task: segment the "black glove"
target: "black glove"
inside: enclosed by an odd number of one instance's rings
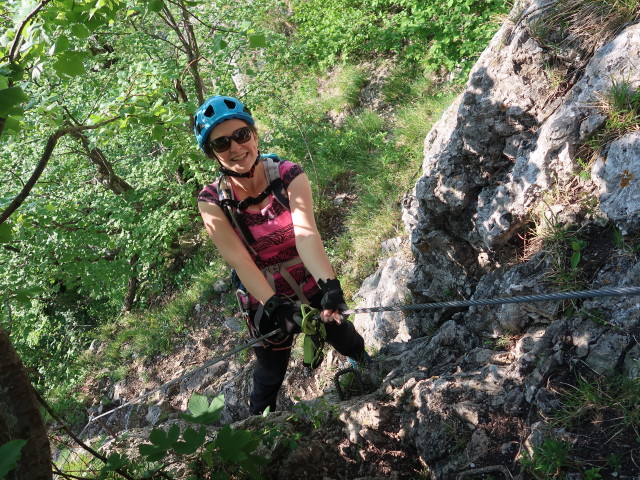
[[[348,309],[340,283],[338,279],[332,279],[324,281],[319,279],[318,283],[323,294],[321,301],[322,310],[335,310],[341,312]]]
[[[294,304],[281,298],[276,295],[272,295],[264,305],[264,316],[260,323],[260,331],[263,335],[279,327],[283,333],[290,334],[299,333],[301,329],[294,319],[296,308]]]

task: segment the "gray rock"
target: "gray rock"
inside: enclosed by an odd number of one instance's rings
[[[600,157],[592,169],[592,176],[594,183],[599,187],[600,209],[609,219],[614,222],[624,235],[640,227],[640,131],[625,135],[611,144],[605,157]]]

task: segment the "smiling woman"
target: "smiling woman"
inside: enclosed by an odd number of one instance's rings
[[[231,97],[215,96],[206,101],[195,114],[194,131],[197,141],[204,152],[219,163],[221,174],[217,181],[205,187],[200,194],[198,205],[208,234],[223,257],[236,273],[241,287],[247,294],[247,315],[251,331],[257,337],[279,329],[279,333],[254,347],[258,361],[254,374],[253,390],[250,397],[250,413],[255,414],[276,409],[276,398],[285,376],[294,339],[300,328],[294,317],[300,313],[295,301],[320,309],[329,342],[340,353],[359,361],[367,359],[363,339],[342,313],[347,308],[341,286],[330,263],[318,231],[313,213],[311,187],[308,178],[299,165],[281,160],[274,155],[260,155],[259,140],[253,117],[240,101]]]

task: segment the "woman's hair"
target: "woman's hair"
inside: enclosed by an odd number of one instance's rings
[[[206,156],[214,160],[218,160],[216,154],[213,150],[208,140],[203,144],[203,150]],[[254,125],[249,124],[243,120],[240,120],[244,123],[250,128],[253,134],[257,136],[257,130]]]

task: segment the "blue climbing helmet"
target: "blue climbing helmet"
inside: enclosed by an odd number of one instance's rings
[[[199,107],[194,116],[194,133],[201,149],[205,150],[205,145],[212,129],[217,125],[227,120],[235,118],[240,119],[252,126],[256,123],[245,105],[236,98],[226,96],[216,95],[208,99]]]

